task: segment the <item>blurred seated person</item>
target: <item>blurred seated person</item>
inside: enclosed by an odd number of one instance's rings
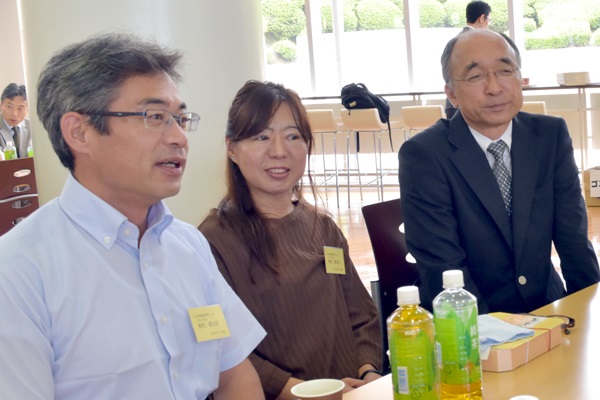
[[[0,103],[0,147],[3,151],[8,142],[12,142],[17,153],[17,158],[24,158],[28,157],[28,150],[31,140],[31,129],[29,120],[26,117],[28,113],[28,106],[26,90],[25,86],[11,83],[5,87],[2,93]]]
[[[349,256],[347,241],[331,217],[303,198],[301,179],[314,141],[305,110],[298,95],[278,84],[249,81],[238,92],[230,109],[226,128],[227,164],[226,170],[228,190],[226,196],[199,227],[209,242],[222,274],[267,332],[267,336],[249,357],[259,374],[267,399],[292,399],[290,389],[300,381],[320,378],[337,378],[346,381],[346,391],[380,377],[379,372],[382,348],[377,309],[359,276]],[[332,263],[326,262],[325,250],[340,252]],[[310,184],[314,196],[316,188]]]

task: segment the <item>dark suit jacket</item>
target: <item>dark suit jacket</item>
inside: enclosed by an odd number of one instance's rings
[[[512,166],[512,222],[505,211],[499,188],[485,155],[470,132],[459,110],[452,120],[443,119],[403,144],[399,152],[399,177],[408,249],[416,259],[421,281],[420,289],[422,305],[431,310],[431,301],[442,290],[442,271],[450,269],[462,269],[465,279],[465,288],[478,297],[480,314],[495,311],[528,312],[564,296],[564,286],[551,261],[552,243],[556,247],[568,294],[600,281],[598,262],[593,248],[588,239],[587,213],[582,195],[570,137],[564,120],[555,117],[520,113],[513,119],[511,154]]]
[[[31,140],[31,128],[29,120],[25,119],[21,125],[20,130],[20,139],[19,152],[20,158],[24,158],[28,157],[27,149]],[[0,113],[0,148],[4,149],[7,141],[13,141],[13,137],[12,128],[7,125],[4,120]]]

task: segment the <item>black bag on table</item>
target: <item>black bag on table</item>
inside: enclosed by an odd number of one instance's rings
[[[351,83],[343,87],[341,91],[341,103],[350,113],[352,109],[362,109],[375,108],[379,111],[380,120],[388,125],[390,143],[393,152],[393,147],[391,131],[391,127],[389,119],[390,111],[390,107],[387,101],[383,97],[376,95],[369,91],[367,87],[362,83]],[[357,151],[360,151],[359,136],[357,131],[356,134]]]

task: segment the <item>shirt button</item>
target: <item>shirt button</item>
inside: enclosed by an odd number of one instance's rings
[[[111,242],[111,238],[107,236],[105,237],[103,238],[105,239],[103,239],[106,244],[109,244]]]
[[[178,378],[178,373],[176,372],[173,373],[173,378],[176,379]]]
[[[129,229],[125,229],[124,232],[125,235],[130,235],[130,230]]]
[[[164,324],[168,321],[167,320],[166,316],[161,316],[160,321],[163,325]]]
[[[527,283],[527,280],[525,276],[519,276],[518,280],[519,284],[524,285]]]
[[[150,268],[149,267],[149,266],[145,261],[143,264],[143,268],[146,269]]]

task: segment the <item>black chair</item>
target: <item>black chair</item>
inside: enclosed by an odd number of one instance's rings
[[[386,354],[388,348],[386,319],[397,309],[397,288],[403,286],[414,285],[418,284],[418,274],[415,261],[407,250],[403,228],[404,219],[399,198],[362,207],[362,211],[372,247],[378,274],[378,281],[371,282],[372,294],[378,307],[382,331],[383,347],[383,368],[385,372],[389,372],[389,360]]]

